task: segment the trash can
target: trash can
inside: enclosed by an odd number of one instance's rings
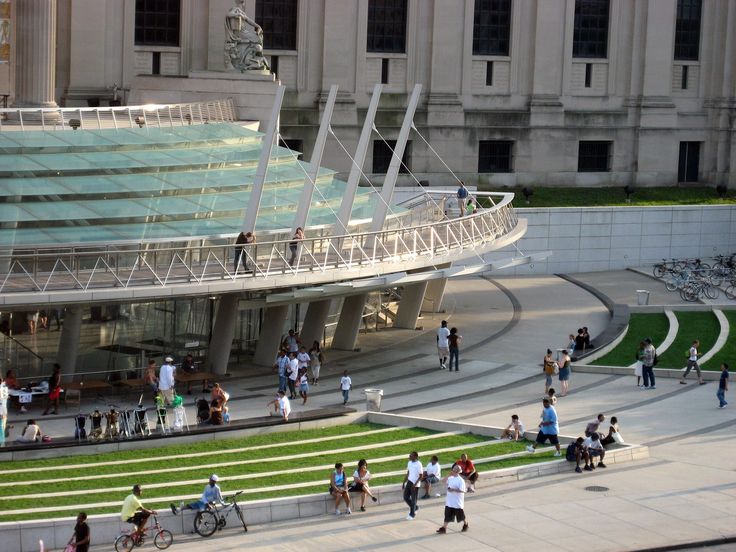
[[[649,303],[650,292],[646,290],[636,290],[637,296],[637,301],[638,305],[648,305]]]
[[[381,408],[381,404],[383,393],[383,389],[365,389],[364,391],[366,398],[366,409],[369,411],[373,411],[380,412]]]

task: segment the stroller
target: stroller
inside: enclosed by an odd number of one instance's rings
[[[188,432],[189,429],[188,422],[185,410],[183,404],[183,399],[180,395],[175,395],[172,405],[173,407],[174,417],[173,430],[178,431],[184,431],[185,426]]]
[[[168,419],[166,404],[163,395],[160,393],[158,393],[155,398],[156,414],[156,427],[157,431],[160,430],[165,435],[170,429]]]
[[[143,394],[140,397],[138,406],[133,410],[134,420],[134,434],[139,434],[142,436],[150,436],[151,432],[147,415],[147,408],[142,404],[143,398]]]
[[[119,436],[127,438],[133,436],[133,410],[120,410]]]
[[[203,424],[209,421],[210,414],[210,407],[209,403],[206,399],[202,398],[196,401],[197,413],[197,424]]]
[[[96,410],[88,417],[90,418],[92,427],[89,435],[89,439],[98,440],[102,439],[103,434],[102,429],[102,415],[98,409],[94,409]]]
[[[119,433],[118,418],[118,413],[115,408],[111,408],[110,411],[105,414],[106,424],[105,433],[104,438],[110,439],[118,437]]]
[[[74,435],[77,440],[80,441],[87,439],[87,435],[85,427],[86,421],[87,416],[80,413],[75,418],[75,431]]]

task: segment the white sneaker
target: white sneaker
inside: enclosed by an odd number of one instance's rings
[[[335,515],[337,516],[341,515],[341,513],[339,509],[336,509],[335,511]]]
[[[345,513],[348,515],[352,514],[352,512],[350,508],[348,508]]]
[[[529,444],[526,448],[527,452],[534,453],[535,451],[534,447],[530,445]]]
[[[405,518],[407,521],[411,521],[415,519],[413,516],[409,515]]]
[[[436,493],[434,496],[437,498],[441,497],[441,494],[440,493]]]
[[[442,363],[441,365],[441,369],[444,369],[442,370],[446,369],[446,364]]]
[[[557,457],[561,456],[561,452],[560,451],[556,451],[553,456]]]

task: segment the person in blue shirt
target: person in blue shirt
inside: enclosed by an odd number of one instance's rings
[[[199,500],[185,505],[182,501],[177,508],[173,502],[169,505],[175,516],[187,509],[199,511],[205,510],[209,504],[213,503],[221,505],[225,504],[220,488],[217,484],[218,476],[214,474],[211,475],[208,483],[205,487],[202,495]]]
[[[719,400],[719,408],[724,408],[728,403],[725,399],[725,393],[728,389],[729,372],[728,371],[728,364],[722,362],[721,366],[722,370],[719,381],[719,387],[717,393],[717,397]]]
[[[466,210],[466,206],[468,195],[468,191],[463,181],[458,182],[460,185],[457,191],[457,198],[459,213],[460,217],[464,216]]]
[[[277,371],[279,379],[279,385],[278,390],[286,392],[287,387],[287,368],[289,365],[289,358],[286,353],[285,349],[281,349],[278,354],[274,368]]]
[[[335,514],[340,515],[339,505],[342,500],[346,506],[345,514],[351,514],[350,501],[351,503],[346,476],[344,469],[343,464],[339,462],[335,464],[335,469],[332,471],[330,479],[330,493],[335,499]]]
[[[536,442],[532,445],[527,446],[527,451],[533,453],[539,445],[543,444],[548,440],[556,449],[554,456],[561,456],[558,436],[559,430],[558,417],[555,409],[548,398],[544,398],[543,403],[542,420],[539,425],[539,431],[537,435]]]

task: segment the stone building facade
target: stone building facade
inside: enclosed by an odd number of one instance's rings
[[[468,183],[492,187],[507,185],[661,185],[687,181],[736,187],[736,5],[733,0],[244,0],[245,9],[264,27],[267,57],[288,92],[281,118],[282,133],[295,148],[310,153],[330,84],[340,87],[332,129],[348,151],[354,151],[374,83],[385,84],[365,172],[379,183],[391,154],[386,143],[396,138],[409,93],[416,82],[424,89],[405,161],[415,176],[401,175],[404,185],[425,179],[438,186],[452,181],[440,158]],[[114,84],[120,86],[119,98],[128,103],[185,99],[169,77],[197,78],[197,72],[223,72],[224,17],[233,0],[38,0],[57,4],[56,101],[67,106],[112,99]],[[325,153],[322,164],[346,172],[351,160],[334,140]],[[150,91],[152,79],[157,79],[153,98]],[[17,5],[34,0],[10,0]]]

